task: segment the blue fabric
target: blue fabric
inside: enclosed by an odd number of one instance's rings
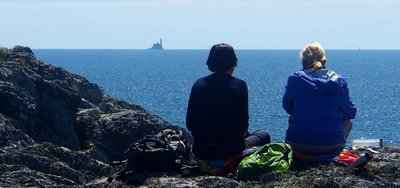
[[[322,69],[312,72],[307,70],[296,72],[289,76],[283,100],[283,107],[290,116],[288,129],[286,133],[286,140],[296,143],[314,145],[332,145],[346,142],[341,127],[342,120],[353,119],[356,114],[356,108],[350,99],[346,81],[339,75],[333,71],[326,69]]]

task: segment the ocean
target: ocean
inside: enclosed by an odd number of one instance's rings
[[[47,63],[54,65],[83,76],[102,87],[109,95],[140,105],[174,125],[185,127],[185,119],[188,100],[192,84],[199,78],[210,74],[205,64],[209,50],[164,50],[160,51],[138,50],[91,50],[35,49],[34,54]],[[349,86],[350,96],[358,109],[357,115],[353,122],[353,128],[349,138],[378,138],[383,139],[385,144],[391,144],[400,145],[400,75],[400,51],[392,50],[327,50],[327,68],[334,70],[346,78]],[[265,129],[270,133],[273,141],[283,141],[287,127],[287,115],[282,107],[281,102],[288,75],[302,68],[298,56],[299,50],[236,50],[240,65],[235,69],[234,76],[246,81],[249,88],[249,99],[250,131]]]

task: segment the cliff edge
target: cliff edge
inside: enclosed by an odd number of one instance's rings
[[[68,72],[61,68],[46,64],[35,57],[31,49],[19,45],[11,49],[0,48],[0,174],[0,187],[14,185],[26,186],[55,185],[81,185],[101,176],[110,176],[115,170],[107,164],[115,160],[122,160],[124,152],[131,142],[148,134],[153,134],[167,127],[173,127],[169,123],[154,115],[139,106],[115,99],[109,96],[97,85],[78,75]]]
[[[139,106],[110,97],[97,85],[78,75],[68,72],[61,68],[47,64],[35,57],[31,49],[21,46],[17,46],[12,49],[0,48],[0,187],[63,187],[67,186],[76,187],[120,187],[127,186],[131,182],[123,182],[114,180],[110,183],[105,180],[119,169],[109,165],[113,160],[123,160],[123,153],[131,142],[148,134],[153,134],[165,128],[179,129]],[[202,174],[195,174],[185,177],[178,173],[145,173],[137,175],[133,184],[154,187],[208,187],[268,186],[291,187],[400,187],[400,147],[386,146],[365,167],[358,169],[347,169],[332,163],[315,165],[299,165],[294,167],[292,171],[280,175],[268,174],[256,181],[248,182],[239,181],[234,178],[215,177]]]

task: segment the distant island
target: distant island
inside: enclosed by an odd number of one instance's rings
[[[162,40],[161,38],[159,43],[152,44],[154,45],[150,48],[147,50],[163,50],[162,41]]]

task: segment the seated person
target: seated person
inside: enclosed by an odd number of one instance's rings
[[[248,90],[246,82],[232,76],[237,63],[236,55],[232,46],[223,43],[214,45],[211,49],[207,62],[208,67],[212,74],[197,80],[194,84],[191,91],[188,106],[186,121],[187,128],[192,134],[194,138],[193,148],[193,152],[197,159],[214,160],[223,160],[242,152],[245,148],[253,146],[263,145],[270,142],[270,135],[265,131],[258,131],[250,135],[248,132],[249,123],[248,104]]]
[[[356,108],[349,96],[349,92],[346,82],[343,77],[331,70],[325,68],[326,62],[325,51],[318,42],[311,42],[305,46],[300,53],[300,57],[302,61],[303,69],[294,73],[289,76],[285,93],[283,97],[283,107],[289,115],[289,126],[286,132],[286,142],[290,144],[296,158],[307,162],[327,160],[334,157],[341,152],[345,146],[346,140],[352,127],[351,119],[355,118],[356,112]]]

